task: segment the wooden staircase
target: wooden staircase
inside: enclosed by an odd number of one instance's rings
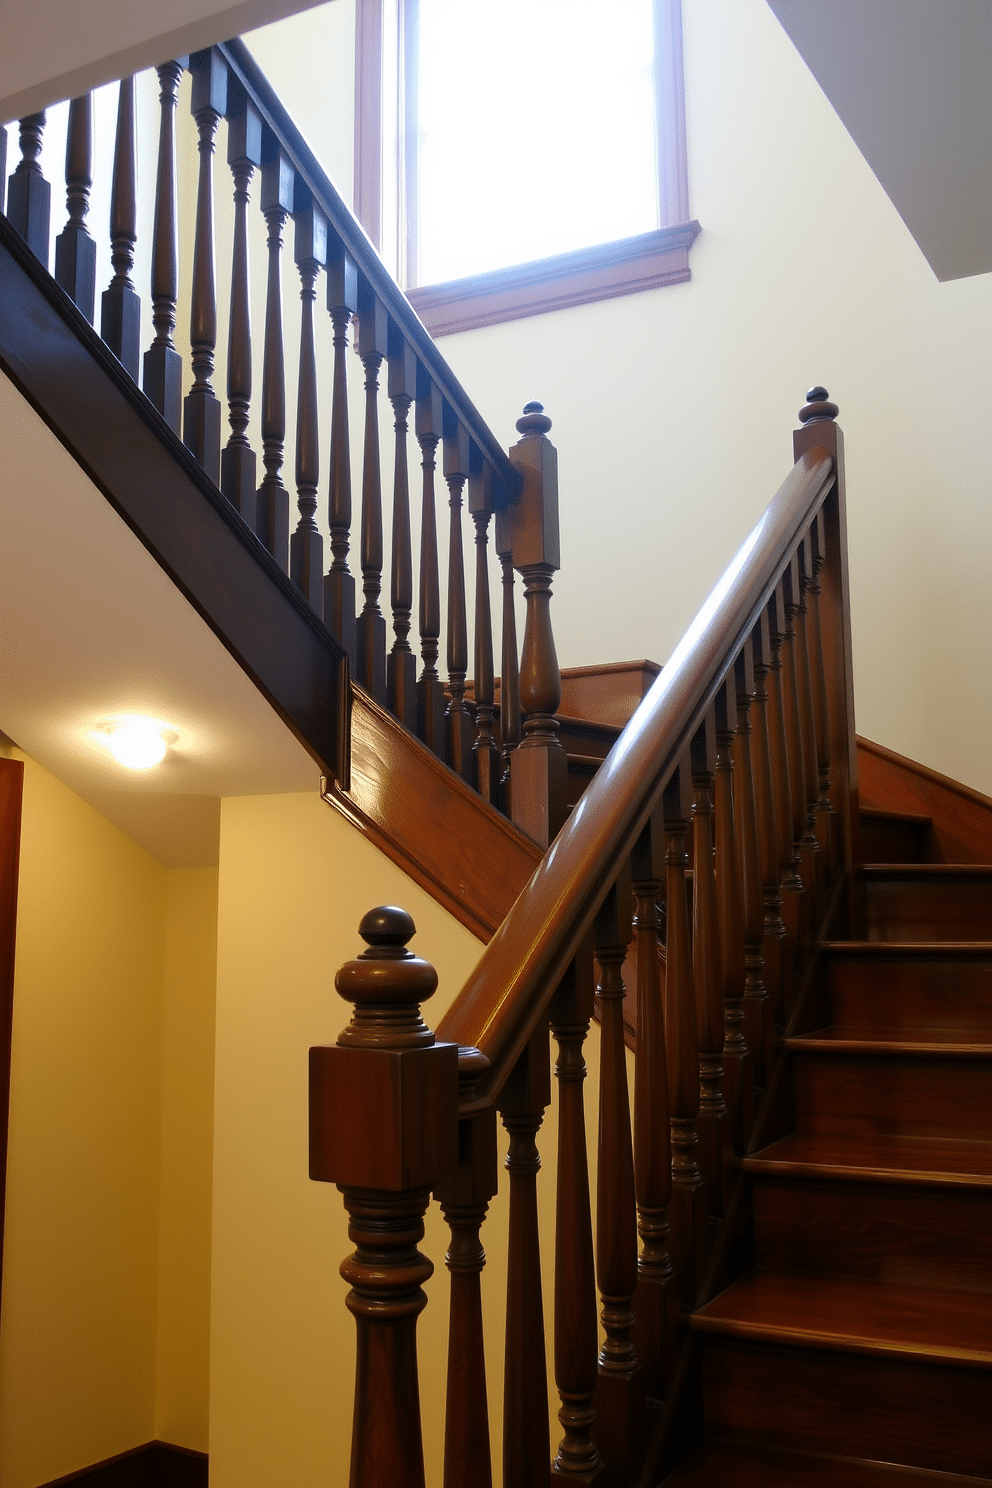
[[[693,1313],[706,1444],[667,1479],[676,1483],[883,1485],[992,1481],[992,866],[935,864],[933,823],[927,815],[874,808],[862,815],[866,855],[884,847],[889,862],[867,865],[851,937],[821,942],[805,998],[784,1041],[779,1087],[756,1145],[737,1165],[744,1176],[744,1229],[753,1250],[753,1268]]]

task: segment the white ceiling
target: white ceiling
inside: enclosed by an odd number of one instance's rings
[[[992,271],[992,0],[781,0],[768,0],[941,282]],[[814,168],[816,140],[809,140],[810,166]]]
[[[217,862],[220,796],[318,790],[320,769],[157,563],[8,379],[0,374],[0,426],[5,432],[0,493],[3,583],[0,587],[0,730],[167,866],[205,866]],[[140,773],[125,769],[89,737],[92,730],[115,713],[140,712],[168,723],[179,737],[161,765]]]

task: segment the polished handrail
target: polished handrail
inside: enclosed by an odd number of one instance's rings
[[[463,1115],[491,1104],[502,1089],[596,913],[599,904],[617,876],[740,649],[834,480],[834,457],[820,448],[803,454],[724,573],[484,953],[478,965],[438,1026],[438,1038],[480,1050],[489,1062],[460,1104]]]
[[[218,48],[242,88],[280,143],[293,166],[323,210],[347,253],[357,264],[451,411],[456,414],[494,471],[493,508],[499,508],[518,499],[522,479],[455,376],[355,216],[342,199],[242,39],[232,39]]]

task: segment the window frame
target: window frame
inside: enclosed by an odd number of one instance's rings
[[[653,0],[656,56],[663,61],[655,69],[659,215],[662,226],[644,233],[442,283],[405,287],[408,299],[430,333],[439,336],[686,281],[691,277],[687,254],[701,227],[689,214],[682,37],[681,0]],[[355,177],[355,212],[377,249],[404,287],[416,277],[417,121],[416,33],[420,0],[356,0]]]

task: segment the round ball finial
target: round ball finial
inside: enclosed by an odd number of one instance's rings
[[[407,911],[395,906],[383,905],[368,911],[360,922],[359,933],[373,954],[383,952],[402,953],[403,948],[416,932],[414,921]]]
[[[817,420],[835,420],[839,411],[838,406],[830,401],[828,392],[824,387],[817,385],[810,388],[806,395],[807,403],[799,412],[798,416],[801,423]]]
[[[543,405],[539,401],[533,400],[525,404],[522,415],[516,422],[516,429],[523,435],[531,434],[540,435],[545,434],[552,428],[552,421],[544,414]]]
[[[396,1049],[432,1045],[435,1037],[421,1017],[420,1004],[429,999],[437,988],[437,975],[433,966],[404,947],[416,932],[413,918],[402,908],[386,905],[369,910],[360,922],[359,933],[369,949],[340,967],[334,979],[336,991],[354,1006],[351,1024],[339,1034],[337,1044]]]

